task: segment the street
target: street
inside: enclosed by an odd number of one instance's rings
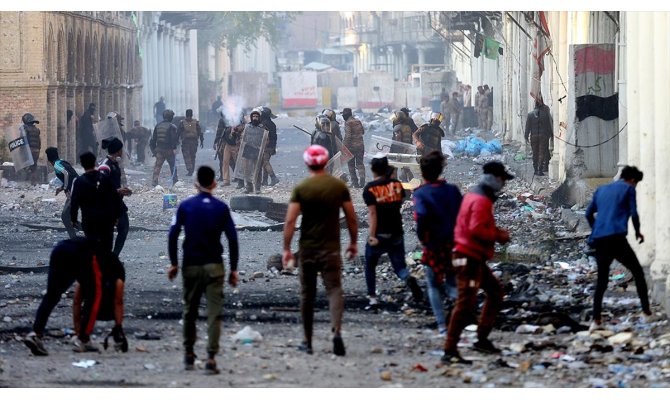
[[[226,284],[220,355],[216,356],[222,374],[205,377],[201,366],[194,371],[183,371],[181,308],[181,276],[171,283],[167,278],[167,231],[175,209],[162,210],[164,190],[150,187],[153,158],[147,156],[147,166],[126,166],[133,195],[126,199],[131,227],[121,258],[126,268],[125,312],[124,327],[130,346],[129,352],[73,353],[69,344],[72,335],[71,290],[50,316],[44,341],[50,356],[34,357],[20,339],[30,331],[37,307],[46,287],[48,256],[54,244],[67,237],[59,217],[65,196],[54,196],[55,188],[29,187],[26,182],[7,184],[0,197],[0,387],[121,387],[140,388],[205,387],[209,388],[330,387],[360,388],[395,387],[428,388],[482,387],[669,387],[670,370],[670,330],[664,317],[643,321],[636,320],[640,310],[634,284],[621,285],[622,269],[612,266],[611,286],[605,296],[605,316],[610,321],[606,332],[587,332],[596,276],[593,261],[587,259],[583,212],[549,205],[548,193],[536,193],[520,172],[529,169],[528,160],[515,161],[515,155],[524,149],[505,149],[504,160],[520,178],[511,182],[496,205],[497,224],[511,231],[511,244],[499,249],[491,266],[504,282],[507,296],[490,340],[504,351],[501,355],[482,355],[471,348],[476,333],[469,326],[460,342],[462,356],[475,362],[470,366],[440,364],[445,338],[439,337],[429,304],[413,304],[403,283],[394,275],[386,257],[378,268],[377,283],[382,303],[380,312],[367,312],[362,256],[344,266],[345,307],[343,337],[347,352],[345,357],[333,356],[326,295],[320,282],[315,317],[314,356],[296,350],[302,339],[299,306],[300,283],[296,275],[283,275],[268,268],[267,260],[282,250],[282,230],[238,223],[240,246],[240,283],[235,291]],[[264,187],[260,196],[272,198],[274,203],[287,203],[293,186],[308,175],[301,156],[310,139],[291,125],[313,130],[313,117],[293,118],[281,115],[276,121],[278,128],[277,155],[271,159],[280,183],[272,188]],[[482,161],[464,156],[447,160],[447,180],[458,185],[464,193],[477,182]],[[364,253],[368,214],[359,189],[350,189],[359,221],[359,255]],[[409,259],[418,248],[410,201],[403,208],[406,251]],[[192,177],[186,177],[181,152],[176,159],[180,182],[173,190],[179,201],[194,193]],[[218,169],[212,148],[214,132],[207,132],[204,149],[198,149],[196,166],[206,164]],[[206,322],[203,303],[198,324],[197,356],[205,358]],[[113,326],[112,321],[96,323],[93,340],[99,344]],[[225,201],[244,194],[233,186],[216,188],[216,194]],[[255,340],[232,339],[247,326],[263,337]],[[412,271],[425,291],[422,268],[413,264]],[[159,185],[168,186],[169,170],[164,164]],[[245,219],[268,222],[261,213],[246,213]],[[345,228],[341,231],[344,250],[348,239]],[[573,226],[566,214],[583,221]],[[661,313],[661,306],[652,303],[652,310]],[[226,256],[228,244],[222,236]]]

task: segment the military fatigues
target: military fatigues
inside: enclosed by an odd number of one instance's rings
[[[25,124],[24,126],[33,160],[33,165],[29,167],[28,171],[29,171],[30,180],[33,185],[38,183],[38,169],[37,165],[40,154],[41,145],[40,130],[33,124]]]
[[[362,124],[359,120],[352,116],[345,121],[345,135],[343,143],[349,150],[352,153],[353,157],[348,163],[348,167],[351,178],[351,184],[355,187],[363,187],[365,184],[365,167],[363,159],[364,155],[364,129]]]
[[[548,167],[551,156],[549,149],[550,142],[553,142],[553,120],[548,106],[543,105],[528,114],[526,123],[524,139],[528,142],[530,136],[530,141],[532,149],[534,171],[536,175],[548,172]]]
[[[177,173],[175,165],[175,157],[178,140],[177,129],[175,125],[165,120],[156,125],[150,141],[150,149],[156,158],[156,162],[154,167],[152,179],[152,186],[158,185],[158,181],[163,164],[167,161],[171,171],[173,184],[178,181]]]
[[[445,117],[446,123],[445,125],[447,130],[449,130],[450,124],[453,124],[451,130],[452,135],[456,132],[460,117],[462,109],[462,105],[455,99],[453,98],[449,100],[446,106],[446,112]]]
[[[478,110],[479,110],[478,117],[479,128],[483,129],[487,129],[487,116],[489,104],[488,103],[488,96],[485,94],[480,94],[477,100]]]
[[[393,130],[393,140],[404,143],[411,144],[413,143],[412,134],[412,130],[408,123],[406,119],[394,125]],[[402,181],[408,182],[414,177],[412,171],[407,167],[403,167],[398,178]],[[390,152],[395,153],[404,153],[403,149],[396,149],[392,144]]]
[[[196,119],[190,118],[186,118],[180,122],[178,130],[178,136],[180,139],[182,147],[182,153],[186,167],[188,176],[192,176],[195,169],[195,161],[198,143],[199,138],[201,145],[204,141],[203,134],[199,123]]]
[[[218,122],[216,134],[214,142],[215,159],[218,159],[219,163],[219,181],[223,180],[224,170],[223,166],[225,165],[223,162],[224,150],[227,144],[223,139],[224,132],[228,127],[223,117],[220,117]],[[226,172],[228,172],[227,169],[226,167]]]
[[[444,131],[438,126],[428,123],[422,125],[413,135],[414,142],[417,146],[417,153],[420,155],[424,155],[435,150],[442,152],[441,147],[441,140],[445,135]]]

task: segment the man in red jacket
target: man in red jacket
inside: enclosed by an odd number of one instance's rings
[[[494,161],[484,165],[481,181],[475,188],[464,196],[457,218],[454,234],[453,267],[456,275],[458,296],[449,324],[444,354],[441,360],[445,363],[458,363],[471,364],[472,362],[461,357],[457,349],[457,345],[462,331],[474,318],[477,307],[477,293],[480,288],[486,293],[486,297],[477,330],[478,341],[472,346],[477,350],[487,353],[501,353],[488,339],[503,299],[503,288],[485,262],[493,257],[495,243],[507,243],[510,239],[509,232],[496,227],[493,211],[493,204],[507,180],[514,179],[513,175],[509,174],[502,163]]]

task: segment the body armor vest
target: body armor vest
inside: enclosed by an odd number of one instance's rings
[[[157,125],[156,130],[156,144],[157,148],[171,148],[172,146],[170,134],[171,122],[163,121]]]
[[[435,149],[441,149],[441,139],[444,134],[441,128],[438,127],[431,124],[427,124],[422,126],[420,138],[426,148]]]
[[[405,143],[412,144],[412,132],[411,128],[408,124],[402,123],[394,127],[394,135],[393,140],[399,141]]]
[[[198,139],[197,124],[197,120],[193,119],[189,121],[185,119],[182,121],[183,131],[183,139],[192,141]]]
[[[37,127],[31,124],[27,124],[29,125],[25,125],[25,131],[28,139],[28,143],[31,151],[39,151],[41,146],[40,131]]]

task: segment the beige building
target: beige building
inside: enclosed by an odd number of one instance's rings
[[[62,157],[71,160],[76,160],[76,117],[80,116],[90,103],[97,104],[97,113],[102,116],[111,111],[117,111],[128,120],[139,117],[141,97],[141,68],[137,50],[136,29],[129,12],[41,12],[1,11],[0,16],[0,53],[4,55],[0,61],[0,118],[3,126],[18,126],[24,113],[31,112],[40,122],[43,150],[49,146],[58,147]],[[75,116],[68,120],[68,110],[72,111]],[[44,154],[42,150],[40,165],[44,163]]]

